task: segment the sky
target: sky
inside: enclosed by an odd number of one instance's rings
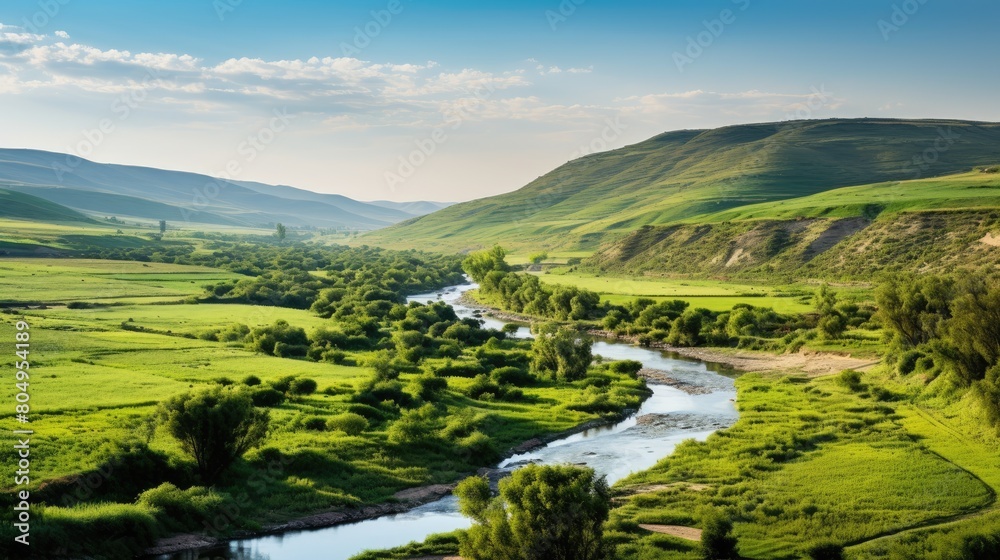
[[[4,0],[0,5],[0,147],[50,150],[101,162],[151,166],[341,194],[360,200],[461,201],[513,191],[573,158],[639,142],[666,131],[805,118],[857,117],[942,118],[999,121],[1000,35],[995,30],[1000,4],[994,0],[519,0],[435,1],[429,0],[323,1],[289,0]]]

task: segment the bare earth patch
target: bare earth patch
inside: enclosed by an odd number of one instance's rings
[[[674,536],[682,539],[694,541],[700,541],[702,533],[701,529],[682,526],[645,524],[640,524],[639,527],[649,531]]]
[[[988,245],[996,247],[1000,247],[1000,235],[995,235],[992,233],[987,233],[984,237],[980,239],[980,242]]]
[[[695,358],[705,361],[725,364],[745,372],[770,371],[802,372],[814,377],[838,373],[846,369],[863,370],[878,364],[879,360],[865,359],[825,352],[805,352],[778,355],[760,352],[737,351],[732,352],[706,348],[687,348],[667,347],[666,349],[687,357]]]

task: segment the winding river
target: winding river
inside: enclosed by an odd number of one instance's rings
[[[702,440],[715,431],[735,422],[737,415],[734,405],[735,391],[732,378],[722,374],[723,370],[706,363],[681,358],[658,351],[612,341],[596,341],[593,352],[609,359],[630,359],[642,362],[644,367],[667,372],[670,377],[696,390],[686,392],[668,385],[649,384],[653,394],[641,406],[636,414],[615,424],[578,433],[552,442],[540,449],[512,457],[499,464],[499,468],[515,468],[526,463],[584,464],[605,475],[611,484],[634,472],[650,468],[660,459],[670,454],[678,443],[691,438]],[[403,513],[334,527],[233,541],[219,549],[159,556],[157,560],[299,560],[304,559],[345,560],[368,548],[388,548],[422,540],[429,535],[469,527],[469,521],[458,513],[457,498],[449,496]],[[460,316],[479,316],[476,311],[459,303],[460,297],[476,285],[466,284],[408,299],[425,303],[442,300],[452,305]],[[501,328],[504,322],[488,317],[481,317],[489,328]],[[515,336],[530,336],[528,329],[522,326]]]

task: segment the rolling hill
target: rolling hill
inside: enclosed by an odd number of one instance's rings
[[[636,276],[689,276],[738,277],[779,274],[798,276],[870,280],[883,271],[901,270],[927,272],[953,271],[960,268],[1000,267],[1000,167],[986,167],[970,172],[942,177],[841,188],[797,199],[750,205],[704,216],[686,223],[644,227],[601,249],[585,265],[602,272]]]
[[[267,227],[277,222],[292,226],[369,230],[383,227],[412,218],[420,212],[356,201],[343,196],[317,193],[286,186],[272,186],[259,183],[221,180],[198,174],[141,167],[97,163],[56,153],[33,150],[0,149],[0,187],[29,194],[95,216],[114,216],[238,226]]]
[[[834,119],[731,126],[712,130],[687,130],[666,133],[635,145],[574,160],[514,192],[460,204],[371,233],[361,238],[365,242],[392,247],[418,247],[429,250],[464,251],[501,243],[514,250],[553,249],[587,252],[645,226],[683,222],[753,204],[793,199],[842,187],[945,175],[1000,161],[1000,124],[949,120]]]
[[[38,197],[10,190],[0,189],[0,218],[9,218],[28,219],[41,222],[60,223],[78,223],[95,224],[93,220],[82,214],[64,206],[59,205]]]

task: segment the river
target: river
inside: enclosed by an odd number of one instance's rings
[[[637,413],[615,424],[586,431],[557,440],[538,450],[512,457],[502,462],[499,468],[516,467],[530,462],[556,464],[584,464],[593,468],[613,483],[633,472],[647,469],[672,452],[677,444],[687,439],[703,440],[715,431],[735,422],[737,415],[734,405],[735,391],[732,378],[720,367],[618,342],[601,340],[594,343],[593,353],[611,359],[630,359],[642,362],[644,367],[668,372],[674,379],[703,389],[693,394],[665,385],[649,384],[653,394],[641,406]],[[358,553],[370,548],[389,548],[424,539],[429,535],[469,527],[469,521],[458,513],[457,498],[450,496],[403,513],[334,527],[233,541],[219,549],[159,556],[157,560],[306,560],[310,559],[345,560]],[[479,316],[477,311],[458,303],[462,293],[476,286],[465,284],[429,294],[413,296],[408,300],[426,303],[441,299],[452,305],[461,317]],[[481,317],[489,328],[501,328],[504,322],[487,317]],[[530,336],[529,330],[522,326],[514,336]]]

